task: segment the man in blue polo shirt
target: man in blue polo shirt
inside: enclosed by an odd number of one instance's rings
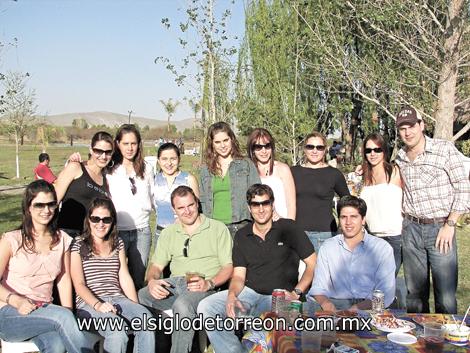
[[[308,294],[309,297],[313,296],[316,301],[320,304],[323,310],[331,311],[347,309],[361,309],[366,310],[371,308],[372,291],[379,289],[385,293],[385,308],[393,302],[395,293],[395,265],[392,247],[384,240],[371,235],[364,229],[367,206],[364,200],[353,196],[343,196],[337,206],[342,233],[325,241],[319,251],[318,255],[313,284]]]

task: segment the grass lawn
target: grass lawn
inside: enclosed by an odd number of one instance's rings
[[[0,187],[10,185],[25,185],[33,180],[33,175],[32,171],[37,163],[37,157],[42,151],[40,146],[29,145],[21,147],[20,156],[20,179],[14,179],[15,173],[15,152],[14,145],[0,145]],[[457,239],[459,255],[458,261],[459,265],[459,285],[457,293],[458,307],[458,313],[464,313],[470,302],[470,225],[467,225],[457,228]],[[22,196],[19,194],[8,194],[4,192],[0,192],[0,234],[17,227],[21,220],[21,200]],[[62,168],[67,158],[72,152],[79,151],[85,158],[88,152],[88,146],[75,146],[73,147],[61,145],[63,146],[50,146],[47,150],[51,158],[51,166],[54,173],[58,174]],[[198,163],[198,157],[188,156],[182,156],[182,169],[189,171],[194,173],[197,169]],[[146,155],[156,155],[155,148],[146,146],[145,151]],[[152,227],[154,227],[155,217],[151,217]]]

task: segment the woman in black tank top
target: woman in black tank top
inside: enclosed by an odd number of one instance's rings
[[[111,159],[114,149],[113,137],[108,133],[102,131],[96,133],[91,140],[90,155],[89,160],[81,163],[75,162],[69,162],[59,175],[56,181],[55,186],[58,198],[62,203],[58,218],[59,227],[74,237],[82,233],[83,229],[83,222],[85,218],[87,210],[92,200],[97,197],[109,197],[109,190],[104,175],[104,171]]]

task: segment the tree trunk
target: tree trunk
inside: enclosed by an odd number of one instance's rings
[[[19,132],[15,131],[15,144],[16,162],[16,178],[18,179],[20,178],[19,167],[19,138],[18,133]]]
[[[454,110],[455,110],[456,94],[458,71],[460,38],[462,34],[462,20],[460,16],[463,11],[464,0],[450,0],[448,8],[449,16],[446,30],[447,36],[444,45],[444,58],[439,79],[437,110],[435,114],[436,124],[435,126],[434,137],[448,140],[452,140],[453,134]]]

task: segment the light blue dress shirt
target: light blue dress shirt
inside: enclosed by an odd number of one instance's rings
[[[340,299],[371,299],[373,290],[380,289],[385,293],[385,308],[393,302],[395,294],[395,262],[392,247],[384,240],[369,234],[365,231],[364,238],[352,252],[344,240],[344,235],[340,234],[325,241],[320,248],[318,255],[312,287],[308,292],[308,296],[323,295],[329,298]]]

